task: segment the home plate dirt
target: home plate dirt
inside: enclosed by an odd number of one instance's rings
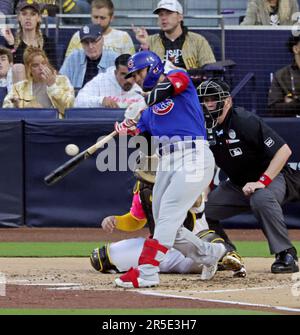
[[[199,280],[197,275],[161,275],[161,285],[157,288],[127,291],[114,286],[113,281],[116,275],[98,273],[90,267],[89,258],[0,258],[0,269],[6,280],[6,291],[5,296],[0,297],[0,308],[154,308],[166,307],[173,308],[240,308],[266,310],[281,312],[300,313],[300,274],[275,275],[270,273],[270,267],[274,258],[244,258],[248,273],[247,278],[232,278],[232,272],[218,272],[213,280],[208,282],[203,282]]]

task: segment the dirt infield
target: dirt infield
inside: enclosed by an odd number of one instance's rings
[[[0,258],[0,269],[6,275],[7,285],[5,297],[0,297],[0,308],[122,308],[222,308],[239,308],[278,312],[300,313],[300,297],[293,296],[292,287],[295,283],[290,275],[272,275],[269,270],[272,259],[245,259],[249,274],[247,278],[241,279],[232,278],[231,272],[219,272],[211,282],[200,282],[198,275],[161,275],[161,285],[156,288],[133,291],[127,291],[115,287],[113,281],[116,275],[96,273],[90,266],[89,260],[84,258]],[[288,308],[285,310],[279,307]]]
[[[300,314],[300,274],[273,275],[269,272],[273,258],[246,258],[245,262],[249,275],[245,278],[232,278],[232,272],[218,272],[214,279],[208,282],[201,282],[198,275],[161,275],[161,284],[158,288],[128,291],[114,287],[113,281],[116,275],[98,273],[91,268],[88,258],[0,258],[0,271],[5,274],[7,283],[5,296],[0,297],[0,308],[74,308],[78,309],[93,308],[142,308],[238,308],[250,310],[271,311],[277,313]],[[108,240],[112,241],[134,235],[130,234],[103,234],[102,230],[89,229],[30,229],[0,229],[1,241],[91,241]],[[230,231],[229,235],[236,240],[243,240],[245,236],[237,236],[242,232]],[[252,239],[263,239],[262,234],[257,231],[251,231]],[[292,239],[299,239],[299,231],[293,231],[290,235]],[[251,236],[247,230],[247,237]],[[142,233],[147,234],[146,230]]]

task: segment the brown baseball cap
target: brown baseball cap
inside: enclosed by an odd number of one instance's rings
[[[22,0],[18,3],[17,8],[17,13],[18,13],[24,9],[27,8],[31,8],[40,14],[41,13],[41,9],[40,4],[32,0]]]

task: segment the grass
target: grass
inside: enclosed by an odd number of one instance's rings
[[[167,315],[226,315],[278,315],[279,313],[266,312],[253,310],[235,309],[227,308],[229,309],[142,309],[128,309],[124,310],[120,309],[0,309],[0,315]]]
[[[0,242],[0,257],[87,257],[94,248],[100,246],[104,245],[104,242],[95,243],[97,242]],[[238,252],[244,257],[275,257],[269,254],[268,244],[264,241],[237,241],[235,242]],[[300,241],[295,241],[294,244],[297,249],[300,250]]]

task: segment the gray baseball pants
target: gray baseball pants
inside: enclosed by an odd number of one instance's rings
[[[219,186],[208,195],[208,199],[206,203],[205,210],[207,221],[214,220],[219,221],[236,215],[245,212],[252,211],[258,222],[261,226],[261,228],[268,241],[269,247],[271,254],[277,253],[293,247],[289,239],[287,227],[285,223],[281,205],[283,202],[286,190],[286,183],[283,175],[279,174],[268,187],[261,189],[255,191],[250,197],[246,197],[243,193],[241,188],[229,181],[222,181]]]
[[[193,205],[196,200],[199,196],[209,184],[213,177],[214,169],[214,159],[212,154],[206,141],[201,141],[202,143],[194,149],[184,150],[184,153],[177,151],[167,155],[160,157],[156,180],[153,192],[153,201],[152,205],[155,224],[154,238],[162,245],[169,249],[173,247],[192,259],[198,264],[210,266],[218,260],[219,250],[217,246],[210,243],[204,242],[198,238],[191,232],[182,226],[187,212]],[[145,264],[139,266],[141,277],[150,279],[157,278],[158,267],[151,265]],[[155,259],[161,263],[165,255],[162,252],[158,251]]]

